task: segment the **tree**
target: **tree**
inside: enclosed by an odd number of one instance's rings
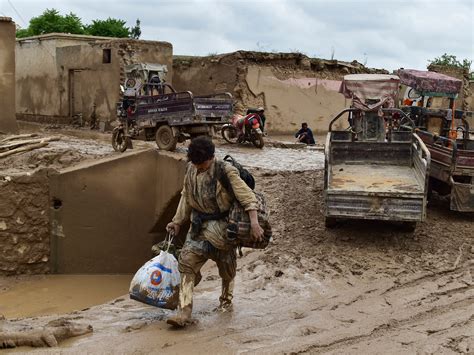
[[[139,19],[136,20],[136,24],[135,26],[130,28],[130,36],[128,36],[135,39],[139,39],[139,38],[141,35],[141,30],[140,25],[141,23]]]
[[[60,33],[81,34],[85,34],[94,36],[115,37],[123,38],[126,37],[138,39],[141,35],[140,20],[136,19],[136,25],[130,28],[126,27],[126,21],[119,19],[108,18],[107,20],[94,19],[90,25],[84,25],[79,17],[72,12],[64,16],[60,14],[58,10],[54,9],[46,9],[41,15],[31,19],[28,28],[23,28],[17,27],[16,37],[20,38],[56,32]]]
[[[32,36],[32,35],[27,27],[27,29],[20,28],[22,27],[17,26],[16,33],[16,37],[18,38],[22,38]]]
[[[130,36],[130,32],[129,28],[125,26],[126,21],[118,19],[114,19],[109,17],[107,20],[93,20],[91,25],[86,26],[85,29],[86,34],[95,36],[116,37],[122,38]]]
[[[447,66],[456,67],[458,68],[470,70],[471,64],[472,64],[472,60],[465,59],[461,62],[453,55],[449,55],[446,53],[443,55],[432,60],[429,60],[429,64]]]
[[[60,15],[58,11],[54,9],[46,9],[40,16],[32,18],[27,29],[18,29],[16,35],[18,37],[24,37],[38,35],[55,32],[65,33],[80,34],[84,34],[84,27],[79,17],[72,13],[70,13],[64,16]]]

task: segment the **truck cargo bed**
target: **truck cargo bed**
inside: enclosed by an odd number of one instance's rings
[[[415,194],[424,194],[424,182],[417,179],[416,173],[414,167],[379,164],[337,164],[331,167],[331,177],[328,187],[328,192],[344,191],[345,193],[349,192],[380,193]]]
[[[419,137],[411,132],[400,132],[391,136],[391,140],[379,141],[357,141],[346,131],[332,131],[328,134],[325,150],[325,214],[327,227],[337,219],[387,220],[405,222],[415,222],[424,221],[426,214],[426,199],[430,156],[428,151]]]

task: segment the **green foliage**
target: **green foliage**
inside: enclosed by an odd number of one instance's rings
[[[130,30],[125,26],[126,22],[122,20],[117,19],[113,19],[109,17],[107,20],[93,20],[91,25],[85,27],[86,34],[95,36],[116,37],[122,38],[130,36]]]
[[[30,33],[29,29],[27,29],[17,28],[16,33],[16,38],[22,38],[32,36],[34,35]]]
[[[135,39],[139,39],[141,35],[141,30],[140,25],[141,23],[139,19],[136,20],[136,24],[134,27],[130,28],[130,36],[128,36]]]
[[[430,64],[448,66],[460,68],[470,70],[471,64],[472,64],[472,60],[465,59],[461,62],[453,55],[449,55],[446,53],[441,56],[429,61]]]
[[[84,25],[79,17],[72,13],[62,16],[57,9],[46,9],[41,15],[31,19],[27,29],[17,28],[16,37],[20,38],[56,32],[60,33],[83,34],[95,36],[114,37],[122,38],[126,37],[138,39],[141,34],[140,21],[138,18],[135,26],[130,28],[126,27],[126,21],[118,19],[109,18],[106,20],[93,20],[91,25]]]
[[[74,14],[70,13],[64,16],[60,15],[58,11],[54,9],[46,9],[43,14],[30,20],[29,27],[25,30],[30,35],[38,35],[55,32],[78,34],[84,34],[84,29],[81,19]]]

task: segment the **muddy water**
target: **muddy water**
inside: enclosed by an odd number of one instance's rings
[[[107,302],[115,298],[128,293],[129,286],[133,275],[47,275],[43,276],[33,276],[20,283],[14,285],[6,290],[0,293],[0,313],[9,319],[14,318],[66,313],[76,310],[81,310],[99,304]]]

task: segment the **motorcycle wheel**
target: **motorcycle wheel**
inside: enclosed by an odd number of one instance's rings
[[[125,135],[123,129],[115,129],[113,130],[112,139],[112,146],[115,151],[120,152],[124,152],[127,150],[128,146],[128,141],[126,141],[130,138],[125,137]]]
[[[221,134],[225,141],[232,144],[236,144],[238,139],[238,133],[234,126],[224,126],[221,131]]]
[[[177,143],[177,138],[173,136],[173,132],[170,126],[166,125],[162,125],[157,129],[155,139],[158,147],[162,150],[172,151],[175,150]]]
[[[256,134],[252,136],[252,142],[255,147],[258,148],[262,149],[264,147],[264,143],[263,136],[259,134]]]

